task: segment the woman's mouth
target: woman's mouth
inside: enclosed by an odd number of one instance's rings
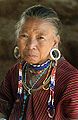
[[[30,58],[34,57],[37,57],[37,55],[27,55],[27,57],[32,57]]]
[[[35,52],[30,53],[25,52],[23,53],[24,57],[24,58],[27,62],[30,61],[28,62],[32,61],[36,61],[39,57],[38,58],[38,53],[33,53]]]

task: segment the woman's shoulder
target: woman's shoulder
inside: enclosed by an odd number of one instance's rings
[[[18,71],[19,70],[19,66],[20,62],[16,62],[15,64],[10,67],[9,71],[11,72]],[[22,66],[25,62],[23,61],[21,62]]]
[[[17,62],[13,65],[12,65],[6,74],[7,75],[9,75],[14,76],[18,74],[19,70],[19,66],[20,62]],[[25,61],[23,61],[21,62],[22,66],[24,65]]]
[[[78,72],[78,69],[76,68],[63,57],[58,61],[58,63],[57,68],[60,69],[61,69],[68,72],[69,70],[73,72]]]
[[[18,71],[18,64],[20,63],[16,62],[15,64],[10,67],[7,73],[7,74],[10,73],[8,74],[13,73],[17,71]]]
[[[62,58],[58,61],[57,70],[57,74],[66,78],[70,78],[69,77],[71,78],[76,77],[74,78],[78,77],[78,69],[77,69],[72,65],[63,57],[64,58]]]

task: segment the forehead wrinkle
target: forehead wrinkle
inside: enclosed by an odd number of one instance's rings
[[[35,34],[33,33],[40,35],[47,35],[47,30],[51,30],[54,31],[54,27],[50,22],[40,19],[28,19],[25,23],[22,28],[22,32],[26,32],[28,34]],[[46,25],[47,29],[46,31],[45,27]]]

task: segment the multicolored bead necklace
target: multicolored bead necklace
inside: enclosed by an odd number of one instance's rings
[[[57,61],[55,61],[55,64],[52,70],[51,76],[50,87],[49,85],[50,89],[50,94],[48,102],[48,111],[47,109],[48,115],[51,119],[52,118],[54,117],[55,112],[54,99],[54,95],[55,81],[55,77],[56,71]]]
[[[34,70],[43,71],[41,72],[40,73],[40,74],[37,79],[34,83],[31,88],[28,87],[26,81],[27,77],[26,74],[28,65],[26,62],[22,68],[22,63],[19,63],[19,74],[18,87],[17,98],[21,99],[22,95],[23,92],[23,103],[21,112],[19,120],[23,120],[23,115],[25,111],[25,106],[29,95],[33,93],[31,92],[34,92],[41,89],[47,90],[50,89],[50,96],[48,102],[48,111],[47,111],[50,118],[53,118],[55,109],[54,104],[54,92],[55,80],[55,76],[57,63],[54,61],[53,62],[49,60],[48,61],[41,65],[30,65],[30,68],[31,66]],[[46,76],[45,80],[44,80],[42,85],[35,89],[36,88],[33,88],[43,75],[45,74],[46,70],[48,70],[48,72]],[[49,88],[46,89],[45,86],[48,84],[50,83]],[[53,68],[51,74],[52,75],[48,75],[50,74],[50,71],[53,66]],[[52,113],[49,112],[52,111]]]
[[[29,94],[33,93],[32,92],[40,90],[44,85],[42,85],[39,87],[35,89],[33,88],[36,84],[46,72],[47,69],[50,69],[51,71],[51,63],[44,69],[45,70],[41,72],[41,74],[37,77],[35,82],[34,83],[30,89],[27,85],[27,83],[25,84],[26,79],[26,75],[27,71],[26,72],[27,68],[29,67],[25,66],[28,67],[23,69],[25,69],[24,74],[25,72],[25,77],[22,82],[23,82],[23,87],[24,87],[26,91],[28,91]],[[47,80],[46,80],[47,78],[49,75],[50,70],[47,74],[46,78],[45,77],[46,83],[45,81],[45,86],[47,82]]]

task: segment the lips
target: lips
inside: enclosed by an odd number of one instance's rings
[[[30,57],[37,57],[37,55],[31,55],[33,54],[29,55],[26,56]]]
[[[32,58],[38,57],[38,53],[36,53],[32,51],[29,52],[25,51],[23,53],[25,57]]]
[[[33,57],[37,57],[37,54],[28,53],[24,53],[25,56]]]

